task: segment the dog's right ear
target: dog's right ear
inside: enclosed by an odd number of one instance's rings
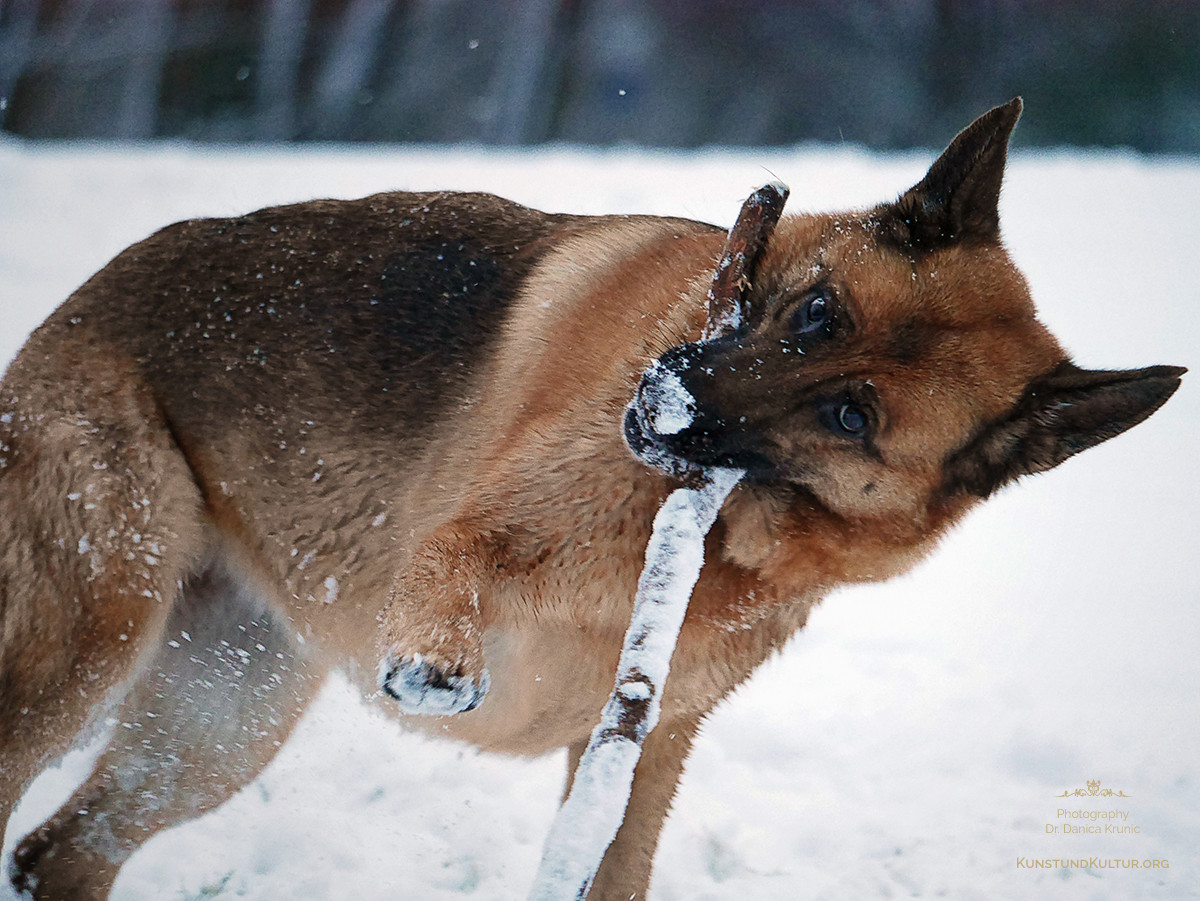
[[[1050,373],[1034,382],[1011,413],[985,426],[973,440],[946,459],[942,495],[947,497],[963,492],[985,498],[1004,485],[1020,476],[1048,470],[1079,452],[1112,438],[1145,420],[1175,392],[1186,369],[1165,365],[1126,371],[1090,371],[1065,362]]]
[[[996,241],[999,237],[998,205],[1009,140],[1022,110],[1022,102],[1019,97],[986,113],[961,132],[934,163],[924,178],[895,202],[882,208],[880,219],[889,233],[901,244],[916,250],[929,250],[966,240]]]

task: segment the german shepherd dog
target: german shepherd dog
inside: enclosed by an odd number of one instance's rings
[[[726,239],[721,229],[684,219],[551,215],[483,194],[382,194],[355,201],[316,201],[173,225],[123,252],[68,299],[29,339],[0,384],[0,823],[39,770],[64,752],[90,722],[122,722],[87,780],[56,814],[18,844],[9,877],[34,899],[104,898],[123,862],[152,835],[219,805],[264,769],[332,668],[344,670],[366,698],[420,726],[496,751],[531,755],[566,746],[572,771],[609,694],[655,510],[697,466],[746,470],[707,538],[706,555],[664,690],[661,723],[644,745],[626,817],[593,882],[591,899],[644,898],[658,835],[695,733],[708,712],[804,624],[810,608],[835,585],[883,579],[908,569],[971,507],[1020,475],[1044,470],[1143,421],[1178,388],[1181,367],[1092,372],[1075,367],[1036,317],[1026,283],[999,241],[998,200],[1010,135],[1021,110],[1017,99],[974,121],[900,199],[859,212],[785,217],[744,253],[738,327],[705,337],[706,292]],[[670,393],[688,398],[687,417],[661,408]]]

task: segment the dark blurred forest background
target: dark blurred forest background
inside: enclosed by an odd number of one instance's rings
[[[198,141],[305,141],[472,142],[499,146],[562,142],[678,147],[848,141],[887,149],[937,144],[982,110],[1022,93],[1027,102],[1022,145],[1126,146],[1149,152],[1200,152],[1200,3],[1186,0],[705,0],[0,0],[0,128],[28,138],[187,139]]]

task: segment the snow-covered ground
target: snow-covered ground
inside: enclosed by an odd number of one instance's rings
[[[805,632],[713,716],[694,752],[659,850],[653,896],[659,899],[854,899],[920,897],[964,899],[1178,899],[1200,897],[1200,478],[1195,474],[1200,405],[1195,373],[1162,411],[1129,434],[1003,493],[959,529],[926,564],[902,581],[839,593],[824,602]],[[791,211],[868,204],[896,194],[922,176],[929,155],[873,156],[851,149],[679,154],[555,151],[501,154],[467,149],[260,150],[29,145],[0,141],[0,366],[12,357],[26,334],[79,283],[126,245],[176,218],[239,213],[270,203],[398,189],[485,189],[546,209],[683,215],[729,224],[749,189],[776,177],[792,185]],[[496,899],[525,897],[560,793],[564,756],[512,761],[402,733],[361,707],[344,684],[333,683],[265,776],[218,812],[153,840],[123,871],[114,898]],[[1085,367],[1195,364],[1200,343],[1200,160],[1144,160],[1133,155],[1016,154],[1002,203],[1005,233],[1049,324]],[[18,813],[4,848],[48,813],[83,774],[84,754],[40,779]],[[1047,835],[1059,808],[1124,810],[1137,835]],[[1092,869],[1028,869],[1018,863],[1049,858],[1097,858]],[[1089,780],[1126,794],[1124,799],[1061,799]],[[1170,868],[1114,870],[1103,863],[1167,860]]]

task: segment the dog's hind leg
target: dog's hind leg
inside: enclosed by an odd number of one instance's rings
[[[181,586],[200,554],[204,530],[200,491],[152,397],[127,367],[93,357],[84,362],[59,358],[73,352],[57,341],[50,351],[32,342],[8,371],[0,391],[0,827],[4,826],[22,793],[40,769],[69,749],[84,725],[115,703],[160,633]]]
[[[320,685],[324,671],[306,662],[294,649],[288,628],[267,611],[237,577],[215,565],[184,584],[183,595],[168,623],[160,647],[120,709],[114,734],[88,779],[51,819],[21,842],[14,855],[14,883],[38,898],[106,898],[122,864],[145,842],[160,831],[193,819],[223,802],[256,777],[271,760]]]

